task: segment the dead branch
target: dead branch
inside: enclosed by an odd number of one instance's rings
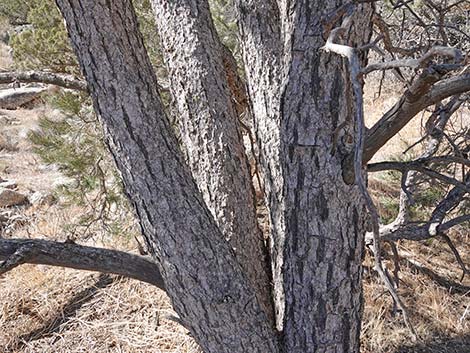
[[[35,264],[55,266],[120,275],[131,278],[154,285],[163,290],[165,290],[163,279],[157,266],[154,261],[147,257],[115,250],[92,247],[80,245],[73,243],[64,243],[39,239],[6,239],[0,238],[0,261],[4,261],[0,264],[0,275],[22,264]]]
[[[0,109],[15,109],[31,102],[39,98],[44,93],[48,90],[44,87],[23,87],[25,88],[11,89],[0,90]]]
[[[406,306],[401,300],[392,282],[384,269],[381,259],[381,246],[379,226],[379,217],[377,209],[368,191],[363,175],[363,157],[365,128],[363,102],[362,86],[359,79],[360,69],[360,62],[357,54],[357,50],[349,46],[333,43],[339,36],[346,32],[352,21],[352,13],[343,20],[342,26],[332,30],[325,45],[321,49],[327,52],[333,52],[346,58],[349,63],[349,73],[353,92],[356,127],[356,140],[353,163],[354,168],[355,182],[364,198],[367,207],[371,216],[373,232],[373,248],[375,269],[390,293],[395,303],[401,310],[406,324],[412,334],[414,340],[417,338],[414,328],[409,320]]]
[[[456,293],[464,295],[468,295],[470,291],[470,286],[466,286],[449,280],[436,273],[430,269],[426,267],[418,261],[412,258],[412,254],[402,250],[401,252],[403,256],[402,257],[406,262],[409,267],[424,274],[441,286],[449,290],[450,293]]]
[[[385,49],[391,53],[396,53],[405,56],[412,56],[416,54],[422,48],[402,48],[394,46],[391,38],[387,23],[376,13],[375,13],[372,19],[373,24],[376,26],[383,37],[383,41]]]
[[[439,234],[446,242],[453,253],[462,270],[462,275],[460,281],[462,282],[465,276],[465,275],[470,273],[470,271],[466,266],[461,257],[460,254],[455,246],[449,236],[444,233],[439,233]]]
[[[395,241],[402,240],[421,241],[433,238],[438,234],[448,231],[452,228],[462,223],[470,221],[470,215],[463,215],[455,218],[447,222],[440,224],[436,224],[430,221],[418,224],[414,223],[409,223],[405,225],[399,225],[395,227],[383,226],[380,229],[380,241]],[[366,233],[366,244],[373,244],[373,233]]]
[[[20,82],[27,83],[37,83],[50,84],[65,88],[70,89],[81,91],[87,91],[87,83],[83,80],[78,79],[72,76],[68,75],[54,73],[41,71],[28,71],[22,72],[12,71],[10,72],[0,72],[0,84],[4,84]]]
[[[432,47],[426,54],[417,59],[405,59],[388,61],[376,63],[369,65],[361,70],[361,75],[366,75],[374,71],[383,70],[387,70],[397,68],[405,67],[417,69],[418,68],[424,67],[435,57],[440,56],[444,57],[453,58],[455,63],[460,63],[463,59],[461,51],[455,48],[439,46]],[[455,66],[456,68],[460,66]]]
[[[415,168],[421,168],[433,163],[442,164],[458,163],[463,165],[470,166],[470,160],[465,158],[454,156],[438,156],[434,157],[429,157],[421,158],[411,161],[400,162],[390,161],[367,164],[367,168],[368,172],[375,172],[387,170],[397,170],[403,172],[409,170],[418,170]]]
[[[464,73],[458,76],[440,81],[444,73],[435,70],[435,68],[431,67],[424,71],[406,91],[395,105],[372,127],[368,130],[363,157],[363,163],[370,161],[377,151],[381,148],[394,136],[414,117],[421,111],[428,107],[437,103],[448,97],[470,91],[470,73]]]

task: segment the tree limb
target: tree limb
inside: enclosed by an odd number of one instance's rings
[[[0,275],[22,264],[37,264],[55,266],[120,275],[151,284],[165,291],[164,282],[156,263],[147,257],[116,250],[107,249],[85,246],[72,243],[63,243],[39,239],[6,239],[0,238],[0,261],[4,261],[0,264]]]
[[[48,72],[40,71],[32,71],[18,72],[13,71],[9,72],[0,72],[0,84],[5,84],[18,82],[31,83],[39,83],[50,84],[69,89],[72,89],[80,91],[87,91],[87,83],[84,81],[76,78],[72,76]]]
[[[406,125],[414,116],[427,107],[437,103],[446,98],[464,92],[470,91],[470,73],[465,73],[458,76],[447,79],[437,83],[443,75],[433,68],[427,68],[416,81],[403,95],[400,99],[368,132],[365,143],[365,147],[363,157],[363,163],[367,163],[375,154],[378,150],[382,147]]]
[[[434,157],[420,158],[412,161],[398,162],[392,161],[373,163],[367,165],[368,172],[375,172],[387,170],[396,170],[401,171],[412,170],[416,168],[421,168],[429,164],[434,163],[445,164],[456,163],[465,165],[470,167],[470,160],[464,158],[453,156],[438,156]]]
[[[455,48],[439,46],[436,46],[431,48],[428,52],[421,57],[417,59],[406,59],[389,61],[376,63],[369,65],[361,70],[361,75],[366,75],[374,71],[380,70],[384,70],[403,67],[415,68],[424,67],[432,59],[437,56],[441,56],[454,58],[454,62],[460,62],[462,59],[462,55],[461,51]]]

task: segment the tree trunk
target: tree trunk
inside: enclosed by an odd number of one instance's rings
[[[183,142],[183,148],[194,178],[221,231],[232,247],[241,266],[253,285],[266,312],[272,321],[271,280],[268,276],[268,265],[263,237],[257,223],[254,191],[251,181],[249,165],[245,153],[234,100],[232,98],[222,56],[224,51],[214,27],[207,2],[192,0],[167,1],[163,0],[152,0],[159,35],[161,39],[163,55],[167,65],[171,84],[171,91],[177,103],[178,111],[177,121]]]
[[[350,185],[343,180],[343,161],[353,148],[355,132],[352,97],[347,72],[347,63],[337,56],[319,52],[325,42],[322,21],[340,6],[337,1],[281,2],[279,8],[284,21],[272,24],[277,8],[274,2],[241,1],[239,5],[247,76],[259,141],[263,156],[267,195],[272,225],[272,248],[277,328],[283,331],[283,349],[287,352],[359,352],[359,337],[362,308],[361,264],[363,246],[365,215],[362,198],[356,186]],[[355,22],[345,42],[353,46],[367,43],[371,33],[369,21],[370,5],[359,5]],[[280,69],[271,69],[268,65],[281,65]]]
[[[109,145],[123,178],[125,189],[136,210],[148,245],[159,266],[174,307],[205,352],[278,352],[276,336],[270,327],[252,288],[236,259],[235,254],[224,239],[195,184],[178,148],[176,139],[164,114],[157,90],[157,82],[138,30],[135,15],[129,0],[57,0],[58,4],[65,18],[72,43],[89,86],[95,109],[104,123]]]
[[[347,63],[337,56],[319,52],[325,41],[324,20],[345,3],[355,7],[355,21],[344,39],[348,45],[358,46],[369,41],[371,5],[353,5],[346,1],[268,1],[240,0],[238,5],[245,65],[256,133],[259,142],[271,224],[271,249],[277,329],[282,331],[282,341],[278,341],[263,310],[263,296],[256,295],[253,285],[257,278],[256,270],[248,268],[258,250],[249,248],[259,244],[254,236],[252,192],[234,109],[223,72],[219,41],[212,26],[206,0],[153,1],[180,114],[184,141],[190,168],[185,164],[161,106],[155,78],[138,31],[132,7],[126,0],[57,0],[62,11],[97,111],[104,123],[112,152],[123,177],[126,190],[137,211],[149,247],[158,261],[165,284],[177,312],[206,352],[359,352],[359,336],[362,308],[361,265],[365,227],[364,203],[357,187],[343,180],[345,161],[354,148],[355,129],[353,95],[350,88]],[[215,176],[207,172],[208,167],[215,169]]]

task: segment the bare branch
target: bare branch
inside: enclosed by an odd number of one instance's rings
[[[402,67],[417,68],[423,67],[436,56],[441,56],[446,57],[453,58],[456,63],[461,62],[463,57],[461,51],[455,48],[439,46],[434,46],[436,47],[431,48],[428,52],[421,57],[417,59],[406,59],[389,61],[376,63],[369,65],[361,70],[361,75],[366,75],[374,71],[381,70],[385,70]]]
[[[10,72],[0,72],[0,84],[20,82],[31,83],[39,83],[50,84],[58,86],[69,89],[72,89],[80,91],[87,91],[87,84],[85,81],[81,80],[69,75],[59,74],[49,72],[39,71],[32,71],[18,72],[12,71]]]
[[[355,183],[359,188],[363,196],[372,219],[373,237],[373,248],[375,269],[384,283],[393,299],[395,304],[399,307],[402,312],[405,323],[411,332],[415,340],[417,336],[416,333],[408,318],[407,308],[401,300],[391,280],[383,266],[381,259],[381,246],[379,224],[379,215],[376,207],[368,191],[363,175],[363,161],[364,137],[365,127],[364,116],[362,87],[359,81],[360,63],[357,53],[357,50],[349,46],[337,44],[333,42],[338,36],[345,32],[350,23],[351,18],[349,15],[343,22],[342,26],[331,31],[330,35],[325,45],[322,49],[326,51],[330,51],[340,55],[348,59],[349,65],[349,73],[353,91],[355,116],[356,122],[356,137],[354,153],[354,167]]]
[[[460,280],[461,282],[464,278],[466,274],[470,273],[470,271],[466,266],[461,257],[460,254],[455,246],[449,236],[444,233],[440,233],[439,235],[444,239],[453,253],[462,270],[462,275]]]
[[[404,56],[412,56],[416,54],[421,48],[405,48],[395,47],[392,42],[390,34],[387,23],[377,14],[374,14],[372,20],[374,25],[376,26],[383,37],[383,41],[385,49],[391,53],[395,53],[400,54]]]
[[[37,264],[55,266],[120,275],[131,278],[151,284],[165,291],[163,279],[155,262],[148,257],[137,255],[116,250],[107,249],[85,246],[72,243],[63,243],[39,239],[6,239],[0,238],[0,261],[4,261],[0,265],[0,275],[22,264]]]
[[[443,100],[451,96],[470,91],[470,73],[464,73],[458,76],[447,79],[437,83],[441,79],[443,74],[435,70],[435,68],[427,68],[419,77],[400,99],[368,132],[366,139],[363,159],[363,163],[367,163],[375,154],[378,150],[382,147],[394,136],[417,114],[424,109]]]
[[[432,163],[446,164],[455,163],[464,164],[462,165],[470,166],[470,160],[461,157],[451,156],[435,156],[437,157],[420,158],[416,160],[403,162],[396,162],[392,161],[373,163],[367,165],[368,172],[377,172],[387,170],[397,170],[403,172],[409,170],[417,170],[422,168]]]

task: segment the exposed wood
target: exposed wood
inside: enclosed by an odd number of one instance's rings
[[[24,105],[40,97],[43,93],[47,91],[47,88],[43,87],[25,87],[23,88],[16,88],[0,90],[0,109],[15,109]]]
[[[432,59],[437,56],[441,56],[453,58],[456,63],[461,62],[463,58],[461,51],[455,48],[447,47],[437,46],[432,48],[426,53],[418,59],[409,59],[395,60],[376,63],[369,65],[361,70],[360,71],[360,75],[366,75],[374,71],[405,67],[417,69],[418,68],[423,67]]]
[[[81,270],[93,271],[118,275],[131,278],[154,285],[163,290],[165,290],[163,279],[155,262],[149,257],[115,250],[92,247],[80,245],[73,243],[64,243],[39,239],[6,239],[0,238],[0,261],[4,261],[0,266],[0,274],[17,266],[24,264],[34,264],[65,267]]]

